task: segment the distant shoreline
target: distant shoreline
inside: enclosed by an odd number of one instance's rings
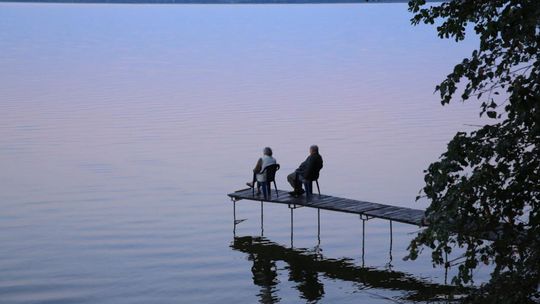
[[[0,3],[59,3],[82,4],[351,4],[374,3],[407,3],[409,0],[0,0]],[[426,2],[441,2],[444,0],[429,0]]]

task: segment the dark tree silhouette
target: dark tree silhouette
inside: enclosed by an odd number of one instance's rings
[[[445,265],[444,256],[457,246],[465,248],[465,253],[455,264],[459,264],[459,272],[452,281],[459,285],[467,283],[472,279],[470,273],[481,264],[494,265],[490,280],[466,298],[464,302],[483,303],[538,303],[540,299],[539,287],[540,267],[540,64],[540,0],[454,0],[429,5],[422,0],[411,0],[408,8],[414,15],[411,23],[437,24],[438,37],[464,40],[467,26],[473,26],[480,42],[469,58],[463,59],[436,89],[440,94],[442,105],[446,104],[457,98],[463,100],[478,100],[480,114],[491,118],[491,123],[471,132],[458,132],[438,161],[431,164],[425,172],[425,185],[420,196],[425,196],[431,203],[425,214],[429,225],[410,244],[408,258],[415,259],[424,248],[430,248],[434,265]],[[488,235],[494,241],[484,241]]]

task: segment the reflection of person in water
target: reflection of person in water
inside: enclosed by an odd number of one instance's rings
[[[289,261],[289,280],[299,283],[297,288],[301,294],[301,296],[307,300],[311,303],[315,303],[321,299],[324,294],[324,286],[318,279],[318,274],[316,270],[310,269],[309,265],[293,259]]]
[[[253,276],[253,283],[262,288],[259,294],[261,303],[275,303],[279,302],[279,298],[274,294],[275,292],[274,287],[279,283],[276,264],[275,265],[275,261],[262,257],[257,254],[249,254],[249,260],[253,260],[253,265],[251,269]]]

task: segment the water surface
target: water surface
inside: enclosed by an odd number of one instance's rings
[[[294,212],[294,237],[292,247],[289,211],[286,206],[265,204],[262,228],[259,203],[238,202],[237,217],[245,220],[233,229],[232,205],[225,193],[242,188],[264,146],[271,146],[280,165],[278,188],[287,188],[286,177],[306,157],[309,144],[319,144],[325,164],[320,181],[323,193],[350,198],[423,209],[427,202],[413,202],[423,182],[423,168],[436,159],[453,133],[477,122],[477,105],[459,103],[442,108],[432,90],[458,60],[471,52],[475,39],[459,44],[437,39],[433,27],[410,27],[406,4],[306,5],[134,5],[0,4],[0,287],[0,303],[301,303],[384,303],[425,301],[444,290],[444,270],[432,268],[427,256],[410,263],[401,260],[417,227],[394,223],[391,251],[388,221],[372,219],[367,222],[362,256],[362,223],[357,216],[321,211],[321,234],[317,235],[317,211],[303,208]]]

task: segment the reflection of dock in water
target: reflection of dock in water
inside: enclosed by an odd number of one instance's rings
[[[288,264],[289,280],[297,283],[296,288],[304,299],[312,303],[321,299],[325,295],[324,286],[318,276],[323,276],[329,279],[347,281],[361,284],[358,289],[373,288],[403,291],[408,293],[402,300],[417,301],[427,301],[442,298],[456,291],[452,286],[430,283],[416,278],[409,274],[402,272],[357,266],[349,259],[333,259],[325,258],[319,253],[304,249],[294,248],[288,248],[284,246],[270,241],[263,237],[244,236],[235,238],[230,248],[248,254],[248,259],[253,262],[252,270],[254,283],[262,288],[259,294],[261,303],[274,303],[279,302],[276,288],[279,283],[276,262],[281,261]]]

